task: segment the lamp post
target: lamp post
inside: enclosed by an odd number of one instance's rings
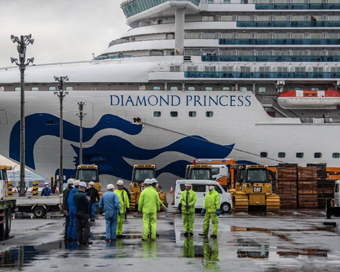
[[[79,111],[79,113],[75,114],[79,117],[80,121],[80,140],[79,157],[79,164],[80,166],[83,162],[83,153],[82,149],[83,135],[83,130],[82,123],[83,119],[86,115],[87,114],[83,112],[83,109],[86,104],[86,102],[80,101],[81,102],[77,102],[78,107]]]
[[[19,54],[19,61],[15,58],[11,58],[11,62],[16,64],[19,68],[20,72],[20,80],[21,84],[20,91],[20,191],[19,196],[25,196],[25,104],[24,81],[24,73],[27,66],[34,61],[34,58],[29,58],[26,63],[26,49],[27,45],[35,43],[33,38],[31,34],[29,35],[21,35],[19,40],[18,36],[11,35],[12,42],[17,44],[17,50]]]
[[[63,187],[63,101],[64,97],[68,94],[68,92],[63,90],[64,86],[64,82],[69,80],[67,76],[62,76],[58,77],[54,77],[55,81],[58,81],[58,90],[53,93],[59,97],[60,105],[60,159],[59,178],[59,191],[61,194]]]

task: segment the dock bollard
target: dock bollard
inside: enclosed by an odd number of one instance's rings
[[[38,196],[38,181],[33,181],[33,196],[36,197]]]
[[[8,181],[8,188],[7,197],[13,197],[12,185],[12,181]]]

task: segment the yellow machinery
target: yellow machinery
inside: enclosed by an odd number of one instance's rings
[[[145,187],[144,183],[145,179],[149,179],[156,178],[156,166],[154,165],[134,165],[133,168],[132,177],[130,185],[130,192],[131,196],[130,201],[130,210],[133,211],[138,211],[138,206],[139,198],[141,193]],[[159,187],[157,184],[157,191],[161,200],[164,204],[165,206],[169,206],[168,205],[165,192],[161,192]]]
[[[97,190],[99,192],[100,198],[103,193],[102,191],[101,193],[101,184],[99,180],[98,166],[93,164],[94,165],[79,165],[77,166],[77,170],[76,179],[82,181],[86,182],[88,186],[89,181],[93,181],[95,185],[94,186]]]
[[[186,168],[186,173],[185,177],[186,179],[203,180],[212,180],[212,166],[210,165],[198,164],[194,164],[192,165],[187,165]]]
[[[278,195],[272,192],[272,186],[270,182],[268,171],[268,167],[264,165],[249,165],[245,166],[238,166],[235,183],[235,188],[228,191],[232,195],[233,203],[233,211],[247,211],[250,209],[256,210],[277,211],[280,209],[280,199]]]

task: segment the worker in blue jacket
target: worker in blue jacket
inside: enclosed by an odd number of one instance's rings
[[[48,196],[52,195],[52,191],[50,187],[49,189],[49,183],[47,182],[45,182],[45,187],[42,189],[41,196]]]
[[[81,181],[77,180],[75,181],[74,182],[74,187],[70,192],[68,198],[68,205],[70,220],[67,235],[67,239],[76,241],[78,238],[77,232],[76,213],[76,207],[73,196],[74,196],[75,193],[79,191],[79,186],[80,182]]]

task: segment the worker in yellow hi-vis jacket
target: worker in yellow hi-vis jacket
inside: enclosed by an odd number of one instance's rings
[[[184,229],[184,236],[192,236],[193,234],[194,225],[195,213],[195,204],[197,200],[197,198],[196,193],[192,190],[192,186],[190,182],[186,182],[185,186],[185,190],[181,193],[181,196],[180,201],[182,214]]]
[[[118,197],[119,198],[120,206],[120,213],[118,216],[118,221],[116,235],[117,238],[122,238],[123,224],[124,219],[125,215],[129,213],[129,200],[127,192],[124,189],[124,183],[122,180],[118,180],[117,184],[117,188],[114,192]]]

